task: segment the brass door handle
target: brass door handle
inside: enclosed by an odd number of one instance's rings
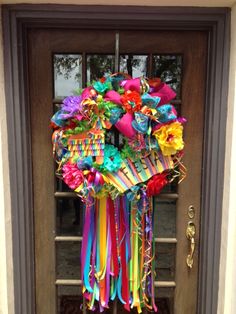
[[[190,242],[190,252],[187,256],[186,262],[188,267],[191,269],[192,269],[194,260],[193,259],[195,248],[195,240],[196,228],[194,223],[192,222],[194,221],[189,221],[187,227],[186,232],[186,236],[187,238]]]

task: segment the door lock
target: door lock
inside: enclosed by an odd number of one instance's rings
[[[193,205],[190,205],[188,208],[188,216],[191,220],[192,219],[195,217],[195,209]]]

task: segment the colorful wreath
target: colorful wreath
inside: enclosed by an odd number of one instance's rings
[[[92,310],[96,308],[97,301],[101,311],[109,306],[108,302],[117,296],[127,310],[136,306],[140,314],[142,307],[157,311],[154,299],[154,252],[152,242],[153,235],[152,224],[153,209],[150,197],[159,194],[164,186],[179,176],[181,181],[185,175],[185,169],[181,161],[184,146],[183,137],[183,125],[187,120],[178,116],[175,107],[168,103],[177,95],[170,87],[159,79],[132,78],[124,74],[118,73],[101,79],[86,88],[78,95],[70,96],[65,98],[61,107],[54,115],[51,120],[54,129],[53,138],[53,153],[58,166],[56,174],[73,190],[82,198],[85,204],[85,216],[81,256],[82,270],[83,293],[88,301],[88,308]]]

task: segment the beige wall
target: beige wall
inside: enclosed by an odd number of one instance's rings
[[[236,110],[234,110],[236,105],[236,3],[232,8],[232,28],[230,67],[230,80],[228,106],[229,104],[227,125],[225,174],[224,189],[221,256],[219,295],[218,314],[236,314],[236,230],[235,226],[236,222],[236,149]],[[3,66],[2,30],[0,22],[0,314],[13,314],[13,287],[12,260],[11,256],[12,252],[11,229],[9,174],[8,154],[6,150],[7,144],[6,121],[6,111],[4,89]],[[207,6],[231,6],[234,1],[226,0],[204,0],[200,1],[180,0],[179,1],[173,0],[145,0],[145,3],[138,0],[117,0],[115,4],[166,5]],[[63,3],[110,4],[109,0],[80,0],[80,2],[75,0],[66,1],[60,0],[51,1],[51,3]],[[0,3],[18,3],[23,1],[1,0]],[[32,2],[37,3],[49,2],[45,0],[31,1],[24,0],[23,3]]]
[[[6,119],[6,108],[5,103],[4,84],[3,61],[2,37],[1,10],[0,11],[0,314],[8,314],[13,313],[12,309],[13,301],[13,275],[12,268],[11,223],[10,191],[9,184],[9,170],[7,146]]]
[[[224,193],[223,209],[222,230],[221,256],[220,269],[220,282],[219,295],[218,314],[230,314],[236,313],[236,4],[232,7],[231,32],[231,46],[230,69],[230,78],[228,104],[227,126],[226,141],[226,155],[225,170]]]
[[[129,5],[160,6],[195,6],[218,7],[216,6],[225,7],[231,7],[235,0],[142,0],[144,1],[138,0],[117,0],[114,2],[107,0],[0,0],[0,3],[5,3],[9,4],[16,3],[49,3],[72,4],[84,4],[88,5],[92,4],[101,5]]]

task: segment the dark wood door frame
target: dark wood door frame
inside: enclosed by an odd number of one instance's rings
[[[207,77],[206,90],[203,159],[203,166],[201,212],[201,232],[198,298],[198,314],[215,314],[217,310],[221,232],[222,205],[225,149],[225,135],[227,108],[227,99],[229,64],[230,8],[155,7],[107,6],[39,5],[4,5],[3,10],[4,52],[7,115],[9,147],[12,213],[13,255],[15,299],[15,313],[35,314],[34,271],[34,230],[31,161],[29,105],[29,96],[27,70],[27,33],[30,28],[101,28],[116,29],[185,30],[202,30],[208,32],[209,40]]]

